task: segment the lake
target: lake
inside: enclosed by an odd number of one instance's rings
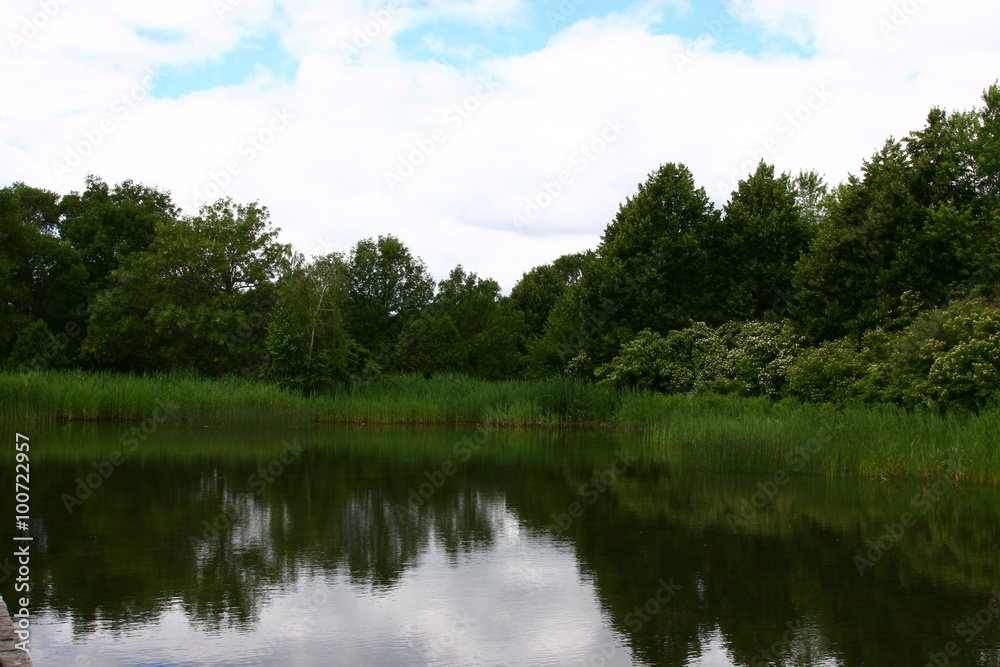
[[[1000,665],[1000,492],[944,477],[927,481],[834,479],[786,470],[755,476],[725,475],[678,465],[669,450],[636,431],[487,429],[473,426],[431,427],[333,426],[289,431],[72,425],[20,429],[31,437],[32,656],[37,666],[456,665],[846,665]],[[4,507],[13,515],[13,470],[2,470]],[[13,608],[13,577],[4,575],[0,590]],[[12,545],[13,524],[4,520],[0,538]]]

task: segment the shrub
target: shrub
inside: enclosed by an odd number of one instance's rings
[[[859,383],[867,372],[867,364],[853,343],[844,339],[824,343],[817,347],[806,349],[787,366],[787,385],[785,389],[785,395],[805,401],[817,403],[830,402],[843,402],[857,398],[860,393]]]
[[[786,324],[749,321],[734,325],[729,325],[732,331],[726,365],[732,374],[727,389],[746,395],[765,395],[776,399],[782,395],[787,379],[788,369],[802,349],[804,339],[794,334]]]
[[[601,383],[617,387],[631,387],[672,393],[689,392],[701,392],[716,388],[717,384],[732,376],[727,348],[717,331],[702,323],[696,323],[690,327],[669,333],[666,337],[647,329],[639,333],[636,338],[622,346],[620,353],[610,362],[595,368],[595,375]]]
[[[1000,310],[982,299],[971,299],[923,313],[900,334],[891,335],[877,330],[865,338],[865,354],[869,362],[864,379],[859,385],[865,400],[875,403],[893,403],[911,407],[920,406],[943,410],[978,410],[1000,404]]]

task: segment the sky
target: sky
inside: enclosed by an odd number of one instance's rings
[[[188,215],[220,197],[266,205],[282,240],[308,256],[347,251],[362,238],[397,235],[439,280],[458,264],[510,289],[525,271],[565,254],[595,248],[619,207],[664,162],[684,163],[718,207],[762,159],[787,173],[816,169],[832,184],[841,183],[888,140],[921,128],[931,107],[964,110],[981,105],[981,92],[1000,77],[1000,4],[978,0],[642,0],[618,3],[601,0],[176,0],[166,4],[118,0],[5,0],[0,9],[0,187],[18,181],[64,194],[82,188],[89,173],[113,184],[128,179],[167,190]]]

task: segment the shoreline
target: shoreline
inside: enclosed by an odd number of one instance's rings
[[[8,609],[2,595],[0,595],[0,665],[7,667],[32,667],[29,651],[17,648],[18,639],[15,634],[13,622]]]
[[[951,467],[969,481],[1000,485],[1000,455],[996,435],[1000,430],[1000,410],[980,414],[909,411],[894,406],[824,405],[715,394],[663,394],[615,389],[565,379],[493,382],[458,376],[390,376],[350,390],[306,397],[263,382],[236,378],[212,380],[180,376],[141,377],[72,371],[25,374],[0,373],[0,422],[26,428],[33,424],[121,424],[132,439],[143,439],[161,426],[257,428],[310,428],[339,425],[370,426],[480,426],[504,429],[563,429],[637,431],[685,466],[729,472],[769,473],[786,465],[806,447],[812,449],[806,470],[832,476],[932,478]]]

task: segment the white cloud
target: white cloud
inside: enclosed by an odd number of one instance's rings
[[[515,24],[528,10],[521,0],[437,3],[395,9],[355,60],[346,60],[341,48],[376,18],[380,5],[289,0],[279,3],[230,0],[221,18],[212,2],[191,0],[162,7],[115,1],[92,7],[66,1],[51,21],[20,49],[0,48],[0,66],[11,94],[0,99],[0,182],[19,180],[62,192],[81,187],[89,170],[111,181],[131,178],[170,189],[185,207],[234,160],[239,168],[219,193],[268,205],[286,240],[305,252],[347,249],[362,237],[391,233],[400,236],[442,278],[456,262],[509,288],[526,269],[593,245],[624,199],[663,161],[686,162],[715,201],[723,204],[733,177],[763,154],[781,170],[817,169],[838,183],[887,139],[920,127],[932,104],[964,109],[978,104],[981,91],[995,80],[998,51],[990,29],[1000,23],[1000,6],[974,2],[921,2],[917,11],[894,15],[893,2],[745,0],[733,11],[765,32],[814,45],[812,58],[773,54],[758,59],[742,54],[690,51],[691,40],[648,32],[656,11],[683,9],[683,4],[651,3],[605,17],[571,21],[538,52],[483,61],[475,71],[459,71],[442,63],[400,61],[392,37],[427,20],[433,13],[480,24]],[[283,83],[264,72],[239,85],[193,93],[176,100],[143,99],[123,115],[115,104],[142,82],[147,67],[217,57],[246,37],[274,30],[300,63],[296,80]],[[109,116],[117,122],[79,166],[60,178],[53,168]],[[247,149],[248,138],[265,133],[276,110],[286,110],[295,119],[258,150]],[[385,175],[428,145],[414,174],[392,191]],[[609,120],[625,126],[593,159],[581,160],[581,148],[600,139]],[[4,25],[16,27],[40,5],[19,0],[1,9]],[[531,201],[545,203],[526,226],[513,223]],[[567,170],[572,178],[550,202],[543,194]],[[495,90],[481,94],[484,75],[496,79]],[[136,27],[176,40],[135,36]],[[817,103],[816,90],[826,90],[829,98]]]

